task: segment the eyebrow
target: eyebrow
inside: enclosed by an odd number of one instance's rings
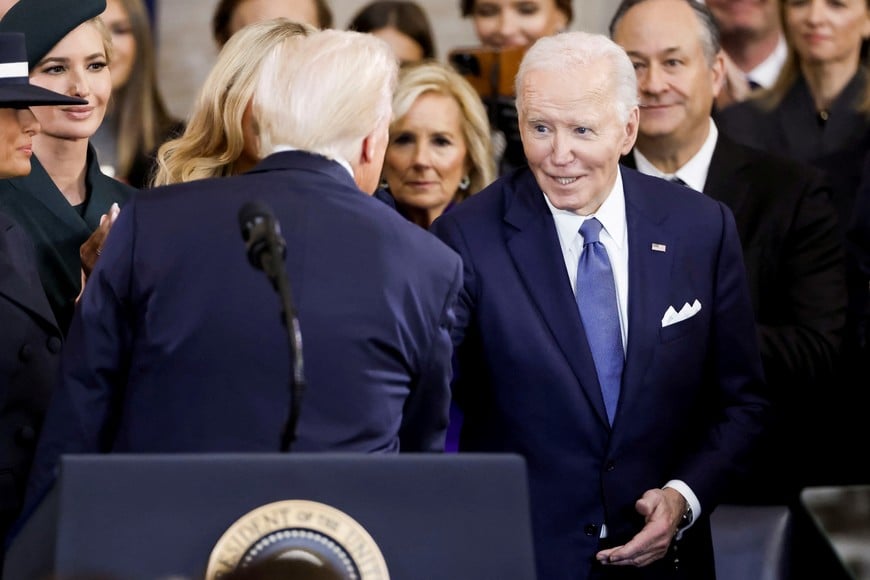
[[[69,63],[72,59],[65,57],[47,57],[35,65],[40,66],[47,63],[51,62],[55,62],[64,64]],[[83,59],[87,61],[101,58],[105,58],[105,52],[97,52],[87,56]]]
[[[657,55],[670,55],[674,53],[682,52],[682,49],[679,47],[670,47],[658,52]],[[626,52],[629,56],[640,57],[645,57],[646,55],[637,51],[633,51],[627,50]]]

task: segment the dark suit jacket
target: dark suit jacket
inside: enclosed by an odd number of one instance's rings
[[[838,226],[837,216],[821,174],[805,165],[737,144],[720,132],[708,172],[704,194],[726,204],[734,214],[742,247],[765,371],[778,421],[771,426],[772,438],[766,452],[759,456],[761,464],[735,500],[783,503],[794,500],[811,475],[822,478],[829,448],[822,444],[825,429],[807,429],[823,415],[830,420],[831,412],[822,413],[831,397],[824,395],[834,372],[845,323],[847,297],[844,268],[844,249]],[[631,153],[622,160],[627,167],[634,167],[634,157]]]
[[[80,246],[99,225],[100,218],[115,201],[122,206],[136,190],[103,174],[99,168],[94,151],[89,148],[86,180],[89,196],[83,215],[69,204],[35,156],[31,160],[32,169],[29,176],[0,180],[0,209],[15,219],[29,234],[36,248],[37,262],[44,289],[59,325],[65,334],[72,317],[75,299],[81,290]]]
[[[824,123],[820,123],[813,98],[803,77],[799,77],[777,106],[769,110],[762,107],[759,101],[751,99],[732,105],[716,113],[715,117],[718,129],[739,143],[800,161],[813,162],[840,151],[852,149],[863,141],[870,126],[870,119],[855,109],[855,104],[860,98],[868,80],[866,71],[859,70],[833,102],[829,110],[829,119]]]
[[[264,274],[249,265],[237,220],[240,206],[257,198],[273,208],[287,243],[287,269],[301,329],[307,383],[293,451],[442,451],[447,424],[452,347],[449,335],[462,274],[460,259],[440,241],[357,188],[350,174],[338,163],[304,152],[283,152],[268,157],[248,174],[154,189],[131,200],[112,229],[101,258],[91,276],[74,319],[62,364],[60,384],[48,413],[36,459],[30,490],[42,491],[61,452],[277,452],[289,404],[290,359],[277,296]]]
[[[7,216],[0,212],[0,319],[2,326],[0,333],[0,552],[5,534],[16,516],[24,498],[25,487],[39,432],[55,378],[62,344],[62,337],[42,288],[36,267],[32,245],[25,231]]]
[[[628,345],[620,399],[612,429],[608,423],[594,365],[568,278],[552,216],[529,169],[500,179],[437,220],[432,230],[462,255],[466,276],[457,314],[458,369],[454,393],[465,414],[460,451],[518,452],[527,458],[538,576],[549,580],[589,578],[603,522],[608,526],[608,544],[626,542],[644,526],[633,505],[645,491],[677,478],[686,482],[698,497],[704,512],[680,543],[680,568],[686,578],[712,578],[713,568],[708,516],[743,465],[761,429],[766,406],[760,360],[738,237],[731,212],[723,205],[681,187],[623,168],[629,251]],[[626,578],[673,578],[673,554],[653,565],[630,572]],[[699,300],[701,311],[683,322],[661,327],[666,309]]]

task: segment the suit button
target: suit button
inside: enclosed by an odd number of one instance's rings
[[[615,463],[611,461],[606,464],[605,469],[608,472],[612,472],[615,468]]]
[[[587,524],[584,528],[584,533],[588,536],[593,536],[597,535],[597,530],[598,526],[594,524]]]
[[[51,353],[56,354],[60,352],[62,345],[62,341],[58,338],[53,336],[48,339],[47,344],[47,348]]]
[[[26,425],[21,427],[16,431],[15,436],[16,442],[20,445],[27,445],[33,442],[36,436],[35,430],[29,425]]]
[[[19,359],[23,362],[28,362],[32,357],[32,347],[28,344],[24,344],[19,351]]]

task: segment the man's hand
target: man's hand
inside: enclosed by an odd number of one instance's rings
[[[111,228],[120,212],[120,209],[117,203],[113,203],[108,213],[102,215],[99,226],[80,247],[80,257],[83,275],[85,279],[89,276],[102,250],[103,244]]]
[[[665,556],[688,504],[685,499],[676,489],[666,488],[664,489],[652,489],[645,492],[635,505],[636,510],[645,518],[645,524],[641,531],[626,544],[598,552],[596,557],[599,562],[606,565],[614,565],[643,567]]]

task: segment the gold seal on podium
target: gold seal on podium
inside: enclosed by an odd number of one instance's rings
[[[286,500],[261,506],[242,516],[227,529],[212,550],[206,572],[206,580],[219,580],[223,578],[247,578],[244,572],[255,570],[279,570],[288,577],[334,580],[389,580],[389,573],[383,556],[371,535],[355,520],[336,508],[317,502],[302,500]]]

